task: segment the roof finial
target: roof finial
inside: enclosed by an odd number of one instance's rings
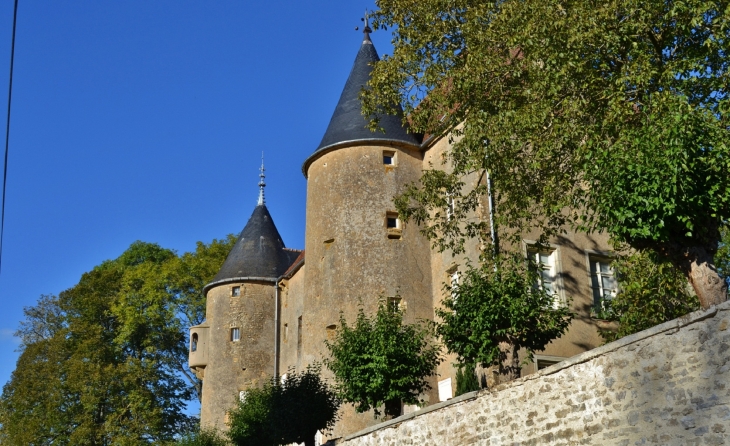
[[[262,151],[262,163],[260,169],[260,180],[258,184],[259,188],[260,188],[258,200],[258,205],[264,205],[265,203],[264,192],[264,188],[266,185],[264,180],[265,178],[264,158],[263,153]]]
[[[361,21],[363,21],[365,25],[363,30],[364,36],[364,42],[371,42],[371,40],[369,34],[372,33],[372,29],[370,28],[369,23],[370,15],[367,9],[366,8],[364,18],[361,18]],[[356,27],[355,30],[359,30],[359,27]]]

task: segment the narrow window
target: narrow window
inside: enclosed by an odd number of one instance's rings
[[[385,222],[388,238],[393,239],[400,239],[402,235],[402,223],[397,213],[393,212],[386,212],[386,220]]]
[[[607,258],[589,257],[590,269],[592,292],[593,290],[594,305],[598,311],[605,308],[605,303],[614,298],[617,292],[617,284],[613,269],[610,264],[611,260]]]
[[[452,271],[451,270],[449,278],[449,282],[451,286],[451,296],[454,301],[459,297],[457,292],[460,281],[460,272],[456,269]]]
[[[288,324],[284,324],[284,341],[286,342],[288,339]]]
[[[393,166],[395,165],[395,152],[393,151],[383,151],[383,163],[384,165]]]
[[[452,381],[450,377],[446,379],[438,382],[438,388],[439,400],[442,402],[452,398],[453,396],[452,385]]]
[[[198,339],[198,335],[197,333],[193,333],[191,339],[191,352],[193,352],[197,351]]]
[[[231,296],[234,297],[239,297],[240,295],[240,286],[233,286],[231,289]]]
[[[302,343],[302,333],[303,329],[302,316],[298,316],[298,323],[297,344],[297,359],[299,360],[301,359]]]
[[[231,328],[230,335],[230,339],[232,342],[236,342],[240,341],[240,328],[236,328],[238,327],[234,328]]]
[[[545,251],[529,250],[528,254],[534,265],[537,270],[537,280],[535,287],[541,289],[554,296],[553,307],[557,308],[560,304],[557,293],[557,278],[556,255],[556,251]]]
[[[447,221],[451,221],[454,215],[455,205],[455,200],[454,198],[450,193],[447,197]]]
[[[240,390],[239,393],[239,398],[240,402],[245,402],[246,400],[247,394],[248,392],[244,390]]]

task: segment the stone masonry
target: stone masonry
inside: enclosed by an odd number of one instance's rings
[[[697,312],[584,353],[516,381],[483,391],[470,393],[358,432],[337,442],[340,446],[413,445],[679,445],[730,445],[730,301],[709,310]]]

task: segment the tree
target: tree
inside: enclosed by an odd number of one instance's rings
[[[325,360],[326,366],[334,373],[340,398],[345,402],[353,403],[357,412],[361,413],[373,409],[377,418],[380,414],[380,406],[384,404],[384,415],[392,417],[400,415],[401,403],[410,404],[422,403],[418,396],[431,388],[426,378],[436,375],[436,368],[441,361],[440,348],[433,342],[432,332],[426,324],[404,324],[402,311],[387,308],[381,299],[376,315],[368,316],[361,307],[354,323],[351,327],[341,313],[340,326],[333,340],[325,342],[331,358]]]
[[[688,313],[699,309],[699,302],[696,295],[692,293],[685,276],[669,262],[660,260],[656,254],[649,252],[644,252],[621,256],[612,263],[620,285],[616,297],[605,301],[605,307],[596,315],[601,318],[618,322],[618,331],[603,330],[600,332],[603,338],[609,342],[682,316]]]
[[[16,335],[20,337],[22,352],[16,367],[0,398],[0,434],[3,444],[33,445],[50,444],[94,445],[164,443],[172,441],[178,433],[188,431],[194,419],[182,413],[185,403],[192,396],[194,388],[183,379],[188,354],[186,336],[188,326],[180,315],[203,313],[204,301],[195,294],[199,281],[210,280],[215,273],[212,266],[218,260],[218,269],[226,256],[220,253],[230,241],[220,242],[214,240],[210,245],[199,244],[195,254],[186,254],[181,261],[174,253],[155,244],[136,242],[117,259],[104,262],[82,276],[78,284],[56,296],[42,296],[37,305],[24,309],[26,317]],[[182,276],[185,269],[198,271],[183,281]]]
[[[230,444],[224,436],[215,430],[197,429],[189,433],[182,435],[174,445],[181,446],[229,446]]]
[[[315,364],[307,367],[305,371],[300,373],[290,369],[285,380],[275,376],[262,389],[252,389],[247,392],[245,397],[230,414],[230,428],[228,436],[237,446],[256,445],[285,445],[295,443],[303,443],[307,446],[314,446],[317,431],[325,432],[332,428],[337,419],[340,402],[335,393],[320,376],[321,365]]]
[[[456,387],[455,396],[456,396],[475,391],[480,390],[481,386],[478,378],[473,368],[462,366],[463,367],[458,367],[456,375]]]
[[[548,343],[562,335],[570,323],[572,316],[566,305],[556,305],[555,296],[533,285],[537,282],[537,272],[532,268],[526,268],[524,259],[515,256],[507,259],[498,259],[497,268],[484,266],[477,268],[469,266],[465,272],[461,283],[445,286],[449,296],[443,301],[443,308],[436,311],[442,322],[437,324],[437,331],[450,353],[456,354],[459,362],[472,368],[478,364],[484,367],[498,366],[501,383],[520,377],[520,361],[517,352],[524,347],[531,358],[533,351],[543,350]]]
[[[272,423],[271,413],[272,405],[272,389],[270,381],[261,388],[254,388],[247,391],[244,397],[234,409],[229,412],[229,430],[227,434],[231,441],[237,446],[275,446],[279,444]]]
[[[230,234],[225,238],[220,240],[214,239],[208,244],[197,242],[195,251],[185,253],[166,262],[161,272],[161,280],[169,299],[174,303],[176,316],[183,334],[181,346],[185,351],[176,356],[177,368],[191,384],[199,401],[202,399],[202,381],[195,376],[190,370],[187,362],[188,328],[202,323],[205,318],[206,298],[202,288],[211,281],[219,270],[235,243],[236,237]]]
[[[277,437],[281,439],[282,444],[303,443],[307,446],[314,446],[317,431],[326,432],[332,428],[338,419],[338,411],[341,403],[335,392],[321,377],[321,364],[314,364],[307,367],[304,372],[299,373],[291,369],[287,372],[286,381],[279,380],[272,387],[272,408],[273,424],[279,433]]]
[[[517,239],[526,228],[537,227],[549,237],[568,225],[587,231],[602,231],[638,250],[648,250],[671,262],[688,278],[704,309],[727,299],[727,284],[719,278],[713,259],[718,246],[720,225],[730,217],[730,73],[730,19],[727,0],[615,0],[599,3],[564,0],[513,0],[499,1],[379,0],[375,27],[393,27],[394,54],[375,65],[369,88],[362,91],[363,113],[370,116],[402,104],[413,131],[439,136],[448,134],[453,144],[444,161],[448,168],[425,170],[419,184],[412,185],[396,202],[403,217],[426,223],[424,231],[440,247],[460,251],[465,237],[490,238],[483,222],[466,219],[478,206],[486,191],[485,178],[489,173],[495,192],[498,229],[508,238]],[[457,197],[455,213],[445,212],[450,197]]]

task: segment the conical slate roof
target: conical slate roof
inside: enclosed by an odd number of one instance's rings
[[[370,79],[374,63],[380,60],[369,35],[370,29],[366,26],[363,41],[357,55],[353,66],[324,136],[317,149],[304,163],[303,170],[306,177],[306,170],[310,162],[318,155],[331,149],[340,144],[361,141],[386,141],[403,143],[420,146],[420,138],[416,135],[408,132],[402,121],[403,114],[402,110],[396,115],[379,115],[379,125],[384,131],[371,132],[368,127],[368,120],[361,113],[360,91]]]
[[[212,282],[205,286],[204,292],[216,285],[243,280],[260,279],[274,280],[282,275],[299,255],[300,251],[287,250],[265,204],[261,203],[256,207],[224,263]]]

